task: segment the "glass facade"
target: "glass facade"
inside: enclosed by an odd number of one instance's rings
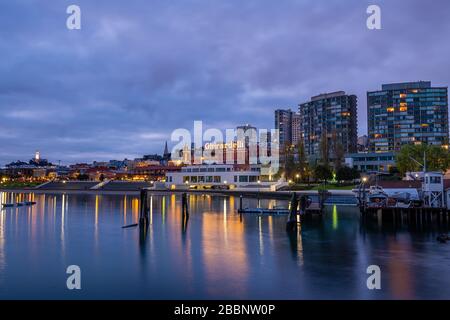
[[[275,128],[279,130],[279,145],[281,150],[283,150],[284,146],[292,144],[292,121],[294,113],[290,110],[283,110],[279,109],[275,111]]]
[[[415,82],[411,83],[391,84],[382,86],[382,91],[367,92],[369,151],[378,152],[399,151],[403,144],[416,144],[425,143],[431,145],[447,145],[449,132],[448,123],[448,90],[444,87],[431,87],[431,82]]]
[[[327,94],[323,94],[312,98],[310,102],[300,104],[299,108],[301,129],[303,135],[305,151],[308,156],[319,156],[320,152],[320,141],[324,133],[330,141],[334,135],[343,147],[345,153],[357,152],[357,97],[354,95],[347,95],[343,91]],[[329,144],[331,147],[331,140]]]

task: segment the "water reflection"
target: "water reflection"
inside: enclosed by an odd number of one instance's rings
[[[286,233],[286,216],[239,215],[237,211],[240,202],[233,197],[214,197],[199,194],[189,196],[189,215],[183,215],[180,195],[149,195],[149,223],[145,226],[124,230],[122,226],[139,222],[139,198],[133,195],[23,194],[1,192],[0,203],[23,199],[32,199],[37,202],[36,206],[5,209],[0,214],[0,298],[66,298],[68,294],[61,285],[67,263],[80,264],[86,277],[85,298],[250,298],[258,299],[282,298],[396,298],[450,298],[450,279],[446,277],[436,278],[448,271],[449,253],[445,246],[436,244],[433,233],[412,233],[401,228],[391,231],[360,223],[358,209],[337,206],[329,207],[323,219],[302,224],[294,233]],[[366,287],[366,267],[372,264],[380,265],[383,273],[383,289],[379,292],[368,291]],[[286,202],[252,199],[244,199],[243,207],[270,207],[282,205],[287,206]],[[22,277],[26,277],[26,281],[17,281]]]
[[[3,280],[3,274],[6,266],[5,245],[5,226],[6,214],[3,209],[2,211],[3,203],[6,203],[6,194],[2,192],[0,192],[0,285],[2,284]]]

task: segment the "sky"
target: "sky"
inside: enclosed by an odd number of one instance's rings
[[[66,164],[85,161],[132,158],[151,153],[162,153],[166,139],[171,147],[176,143],[170,141],[172,131],[178,128],[193,129],[194,120],[202,121],[205,128],[226,129],[249,123],[257,128],[274,128],[274,110],[278,108],[295,108],[317,94],[342,90],[358,96],[358,135],[367,133],[366,92],[379,89],[382,83],[429,80],[436,86],[448,86],[450,82],[450,0],[282,0],[95,0],[0,0],[0,166],[15,160],[29,160],[37,149],[45,159]],[[81,30],[70,30],[66,28],[67,6],[77,4],[81,10]],[[368,30],[366,8],[373,3],[381,7],[381,30]]]

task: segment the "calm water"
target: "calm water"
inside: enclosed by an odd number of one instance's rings
[[[282,299],[380,299],[429,298],[450,299],[450,244],[438,244],[435,239],[437,231],[419,232],[362,226],[356,208],[330,207],[323,221],[303,225],[300,234],[289,237],[285,231],[286,217],[259,217],[255,215],[244,216],[242,221],[237,213],[238,199],[206,196],[190,196],[190,217],[187,228],[183,228],[180,210],[182,200],[176,195],[152,196],[151,224],[145,239],[140,237],[139,228],[121,229],[123,225],[134,223],[138,221],[138,198],[130,195],[36,194],[16,196],[37,201],[34,207],[6,209],[0,212],[0,298],[51,298],[74,299],[84,298],[143,299],[215,299],[219,298]],[[69,291],[66,287],[66,267],[73,264],[80,265],[82,272],[82,290]],[[369,291],[366,286],[366,267],[373,264],[381,266],[381,291]],[[1,202],[11,201],[12,194],[0,193]],[[243,205],[256,206],[256,199]],[[276,204],[263,202],[263,206]]]

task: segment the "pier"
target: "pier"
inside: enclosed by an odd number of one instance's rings
[[[448,225],[450,216],[450,211],[445,208],[423,207],[411,207],[407,208],[391,207],[370,208],[366,207],[361,210],[363,220],[375,220],[381,223],[389,223],[395,225],[407,224],[413,226],[429,226],[433,224],[442,225]]]

